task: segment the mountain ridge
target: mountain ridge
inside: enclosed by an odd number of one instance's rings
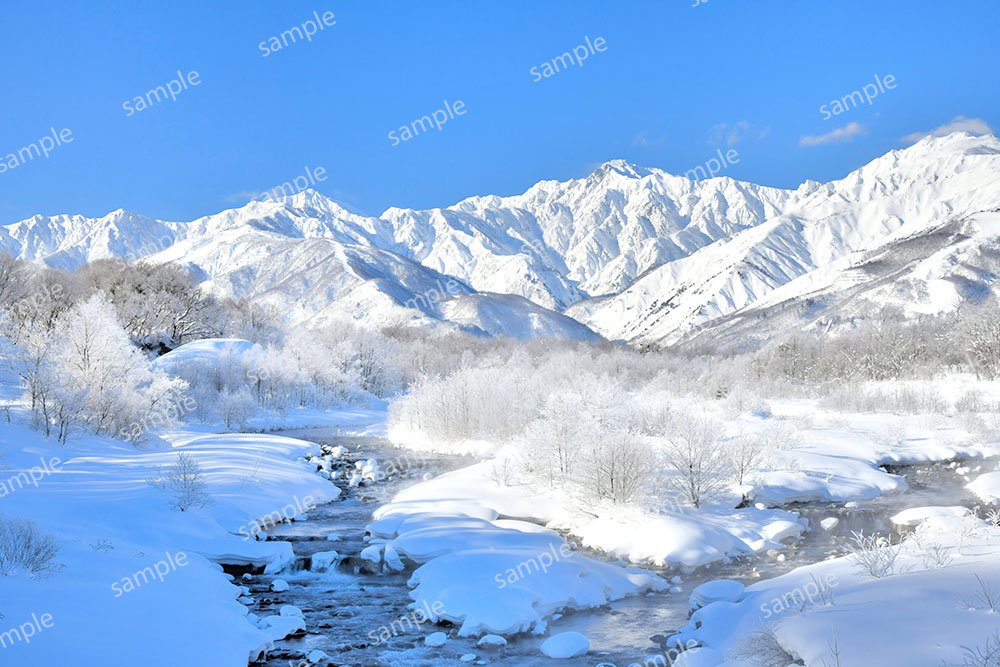
[[[618,159],[605,162],[582,179],[540,181],[517,196],[471,196],[448,207],[419,210],[389,207],[378,218],[359,214],[310,189],[273,201],[257,201],[185,222],[161,221],[120,209],[96,219],[77,215],[36,216],[0,227],[0,248],[18,258],[70,270],[85,262],[116,257],[188,264],[204,281],[203,288],[224,296],[253,298],[279,303],[299,321],[320,321],[339,315],[385,324],[441,324],[491,334],[518,331],[521,338],[531,334],[520,320],[547,320],[537,328],[538,335],[588,336],[577,323],[606,337],[640,343],[671,344],[721,318],[726,318],[809,274],[912,235],[925,233],[949,219],[1000,208],[1000,141],[995,137],[959,133],[925,140],[878,157],[843,178],[825,183],[807,180],[793,190],[767,187],[723,177],[695,180]],[[420,297],[444,278],[463,286],[437,303]],[[505,324],[475,314],[504,313]]]

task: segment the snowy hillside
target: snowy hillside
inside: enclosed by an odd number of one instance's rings
[[[808,181],[794,191],[717,178],[695,181],[614,159],[581,180],[539,182],[520,195],[472,197],[448,208],[421,211],[391,208],[377,218],[358,215],[310,189],[277,202],[255,202],[190,222],[158,221],[120,210],[98,219],[69,215],[32,218],[0,227],[0,248],[19,258],[69,270],[96,259],[150,257],[154,261],[188,264],[215,295],[269,302],[294,321],[320,322],[343,316],[383,325],[438,325],[472,332],[527,337],[542,335],[593,339],[593,330],[607,338],[663,344],[706,335],[715,328],[768,319],[770,308],[823,294],[828,307],[842,301],[837,294],[864,292],[863,304],[904,303],[935,312],[956,306],[963,298],[992,289],[996,227],[975,216],[1000,209],[1000,140],[957,132],[884,155],[841,180],[823,184]],[[808,327],[819,318],[784,319],[785,326]],[[756,325],[754,335],[765,339],[773,330]],[[906,248],[904,265],[892,249]]]

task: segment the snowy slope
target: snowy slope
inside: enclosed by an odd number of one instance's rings
[[[28,261],[40,261],[51,267],[72,270],[89,261],[119,257],[136,258],[156,252],[172,244],[176,239],[179,225],[151,219],[122,209],[118,209],[101,218],[88,218],[79,215],[35,216],[0,228],[0,248],[15,257]]]
[[[222,296],[247,297],[273,303],[294,320],[320,322],[345,315],[377,324],[430,325],[524,337],[540,334],[587,338],[595,331],[608,338],[664,344],[732,327],[734,321],[768,320],[768,308],[798,306],[820,293],[832,307],[847,302],[838,294],[862,290],[876,302],[910,304],[915,294],[924,313],[954,306],[969,293],[954,286],[971,281],[979,292],[991,291],[996,233],[974,227],[977,214],[1000,210],[1000,140],[957,132],[884,155],[838,181],[822,184],[810,181],[791,191],[718,178],[695,181],[614,159],[583,179],[541,182],[519,195],[472,197],[450,207],[423,211],[389,208],[378,218],[359,215],[311,190],[274,202],[257,202],[188,222],[162,222],[120,210],[98,219],[73,216],[35,217],[0,227],[0,248],[23,259],[69,270],[95,258],[142,257],[186,263],[204,280],[204,288]],[[776,329],[757,325],[755,334],[765,338]],[[890,248],[908,252],[904,268]]]
[[[404,245],[395,242],[389,222],[353,214],[320,194],[308,190],[278,202],[258,202],[186,223],[162,222],[120,211],[96,220],[78,216],[36,217],[0,228],[0,247],[18,258],[72,270],[89,261],[117,257],[184,264],[203,280],[202,287],[220,297],[252,299],[271,304],[295,321],[318,323],[345,317],[364,320],[375,326],[434,324],[483,335],[505,335],[517,338],[545,335],[590,340],[600,338],[583,325],[524,298],[514,298],[505,294],[478,294],[470,304],[461,299],[476,292],[465,283],[410,259]],[[495,281],[503,287],[503,264],[516,273],[523,258],[496,259]],[[447,319],[447,312],[455,313],[456,320]]]
[[[821,272],[815,281],[831,283],[863,256],[900,242],[938,233],[943,226],[1000,208],[1000,142],[994,137],[975,137],[960,133],[941,138],[928,138],[903,151],[893,151],[840,180],[819,187],[793,203],[781,215],[652,270],[614,297],[581,302],[566,312],[608,337],[658,343],[678,342],[693,329],[746,310],[780,288],[797,281],[798,295],[804,294],[811,281],[802,277]],[[988,231],[974,234],[983,243],[995,243],[995,235]],[[857,273],[848,282],[867,279]]]
[[[576,289],[563,293],[551,287],[553,280],[547,271],[534,277],[549,290],[553,305],[566,306],[578,297],[616,293],[648,268],[685,256],[711,242],[753,226],[780,212],[790,201],[813,186],[809,184],[793,192],[720,178],[696,181],[614,159],[598,168],[586,178],[563,182],[541,181],[523,194],[511,197],[473,197],[445,210],[417,211],[389,208],[382,216],[415,237],[418,230],[432,229],[440,240],[429,246],[426,234],[415,257],[442,270],[463,277],[479,289],[489,289],[490,265],[480,266],[483,248],[504,242],[504,249],[527,252]],[[523,279],[511,283],[506,291],[533,298],[527,273]]]

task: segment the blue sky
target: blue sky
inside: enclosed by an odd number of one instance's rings
[[[366,213],[377,214],[390,205],[420,208],[449,205],[469,195],[519,193],[539,180],[581,177],[602,162],[616,157],[682,174],[721,151],[736,150],[740,161],[724,169],[724,176],[790,188],[807,179],[835,179],[890,149],[906,146],[903,137],[947,124],[960,115],[975,127],[1000,127],[1000,41],[996,37],[1000,3],[990,0],[960,2],[841,0],[836,2],[696,0],[625,2],[211,2],[165,2],[6,2],[0,10],[2,117],[0,124],[0,160],[50,133],[68,127],[74,140],[0,174],[0,223],[39,213],[79,213],[96,216],[120,207],[163,219],[186,220],[234,206],[311,168],[323,167],[329,177],[315,189]],[[331,11],[336,22],[311,37],[264,56],[258,44],[313,17]],[[444,106],[462,100],[466,110],[435,129],[393,146],[388,133]],[[176,71],[198,73],[199,84],[128,117],[122,105],[177,77]],[[586,42],[604,38],[605,50],[538,82],[529,71]],[[829,119],[819,109],[875,80],[892,74],[896,87]]]

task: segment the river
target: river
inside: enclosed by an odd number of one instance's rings
[[[909,490],[850,507],[842,503],[800,503],[785,507],[808,519],[813,529],[783,549],[709,566],[683,577],[682,593],[660,593],[622,599],[597,609],[569,612],[549,623],[549,634],[571,630],[583,633],[591,641],[591,651],[583,658],[554,661],[541,655],[538,648],[545,637],[512,636],[504,649],[485,650],[476,646],[476,638],[451,638],[443,648],[427,648],[422,640],[428,633],[449,628],[428,625],[403,632],[382,644],[373,643],[379,629],[410,613],[406,573],[374,574],[358,556],[365,545],[364,534],[373,512],[402,489],[425,478],[474,463],[472,458],[443,456],[421,457],[422,466],[366,487],[344,487],[342,498],[311,511],[305,519],[277,526],[269,532],[269,538],[290,541],[299,560],[295,571],[275,575],[253,575],[246,583],[256,601],[250,611],[262,616],[276,613],[281,604],[291,604],[303,609],[307,634],[279,641],[266,667],[297,667],[305,654],[316,649],[327,652],[334,665],[451,665],[474,664],[528,665],[597,665],[602,663],[624,667],[664,651],[666,638],[688,621],[688,596],[693,588],[711,579],[726,578],[750,584],[845,552],[852,531],[892,532],[891,516],[905,508],[934,505],[964,505],[971,508],[977,503],[964,488],[965,480],[947,463],[896,466],[890,471],[906,478]],[[346,449],[339,465],[345,470],[366,459],[395,460],[406,454],[381,438],[339,435],[332,429],[303,429],[284,434]],[[307,570],[311,554],[332,549],[347,557],[336,572],[317,573]],[[290,583],[290,589],[279,594],[268,591],[271,581],[277,577]],[[821,518],[839,518],[839,524],[829,532],[819,527]],[[668,579],[678,573],[661,568],[648,567]],[[608,559],[604,553],[580,548],[587,556]],[[471,662],[458,659],[467,653],[477,656]]]

